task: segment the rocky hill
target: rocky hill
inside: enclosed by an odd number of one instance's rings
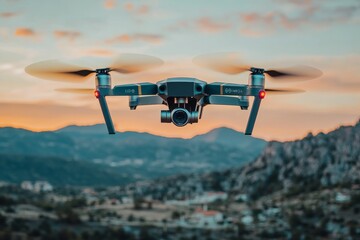
[[[139,192],[152,195],[154,198],[163,199],[179,199],[188,198],[205,191],[222,191],[236,193],[243,193],[248,194],[251,198],[256,198],[276,192],[281,192],[288,195],[292,195],[307,191],[311,191],[323,188],[338,186],[347,186],[360,183],[360,121],[354,126],[343,126],[327,134],[321,133],[315,136],[311,134],[300,140],[289,142],[269,142],[262,154],[254,161],[250,162],[244,166],[223,171],[219,171],[203,174],[178,175],[148,183],[141,183],[129,186],[129,188],[135,188]]]
[[[233,188],[238,190],[247,192],[254,195],[271,193],[278,190],[282,190],[288,193],[294,193],[302,191],[337,185],[344,185],[354,183],[360,183],[360,121],[354,126],[343,126],[327,134],[321,133],[315,136],[311,134],[299,141],[281,143],[277,142],[270,142],[260,157],[255,161],[242,168],[241,172],[237,178]]]

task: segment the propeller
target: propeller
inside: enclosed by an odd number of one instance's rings
[[[93,94],[95,90],[94,88],[58,88],[60,89],[56,89],[56,91],[69,93],[73,93],[88,94]]]
[[[299,89],[277,89],[269,88],[265,88],[266,93],[269,94],[282,94],[297,93],[301,93],[306,91]]]
[[[66,63],[56,60],[47,60],[32,64],[26,67],[25,70],[27,73],[35,77],[50,80],[72,82],[81,82],[86,80],[88,76],[92,75],[98,71],[97,69],[91,69],[84,67],[76,65]],[[155,57],[139,54],[120,54],[117,58],[113,60],[109,67],[101,69],[99,70],[106,70],[107,73],[112,71],[124,74],[134,73],[143,71],[163,65],[163,61]]]
[[[207,68],[220,72],[228,74],[239,74],[246,71],[261,70],[261,73],[265,73],[274,79],[281,79],[287,80],[291,79],[298,80],[307,80],[319,77],[323,74],[321,71],[315,68],[308,66],[296,66],[288,68],[278,69],[269,69],[265,70],[251,67],[250,65],[244,64],[239,53],[231,53],[217,53],[201,55],[194,58],[193,62],[198,65]]]

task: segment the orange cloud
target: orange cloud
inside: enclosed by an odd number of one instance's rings
[[[132,3],[130,2],[128,2],[124,4],[124,9],[128,12],[137,15],[145,15],[149,13],[150,9],[151,8],[147,5],[144,5],[136,6]]]
[[[231,25],[227,23],[217,22],[214,20],[208,17],[202,17],[204,18],[200,18],[197,22],[197,25],[200,29],[201,31],[208,32],[219,32],[228,29],[230,26]]]
[[[352,6],[350,5],[333,7],[316,5],[311,1],[278,0],[287,2],[301,6],[298,10],[297,14],[290,15],[288,12],[282,11],[257,12],[241,13],[240,18],[242,25],[241,32],[245,33],[244,35],[252,36],[248,32],[264,32],[268,34],[282,29],[289,30],[297,29],[302,27],[321,28],[336,24],[345,23],[343,22],[359,21],[360,6],[356,5]]]
[[[250,25],[255,25],[263,27],[269,27],[273,28],[277,26],[280,26],[286,29],[291,29],[293,28],[300,23],[300,19],[295,20],[291,20],[288,16],[283,13],[279,12],[269,12],[264,14],[252,13],[245,13],[241,14],[241,19],[243,23]]]
[[[37,35],[37,33],[33,30],[29,28],[17,28],[15,31],[14,35],[20,37],[36,37]]]
[[[203,17],[196,20],[181,20],[172,24],[167,27],[168,30],[172,31],[187,30],[189,29],[200,30],[201,32],[214,33],[220,32],[228,29],[231,28],[231,24],[227,22],[215,20],[215,19],[208,17]]]
[[[91,49],[84,51],[84,54],[88,56],[90,55],[91,56],[96,56],[105,57],[114,55],[114,53],[112,51],[104,49]]]
[[[311,0],[300,0],[302,1],[296,0],[276,0],[274,1],[281,4],[286,3],[287,3],[302,7],[309,7],[313,6],[313,4],[317,1]]]
[[[148,42],[148,43],[157,44],[161,43],[163,41],[163,37],[159,35],[153,34],[131,34],[133,35],[127,34],[123,34],[107,40],[105,41],[110,44],[127,43],[131,43],[139,41]]]
[[[1,14],[0,12],[0,17],[3,18],[9,18],[14,17],[18,15],[18,13],[12,12],[2,12]]]
[[[115,8],[116,4],[116,0],[105,0],[104,3],[104,7],[107,9],[111,9]]]
[[[75,40],[82,35],[80,34],[82,33],[75,31],[64,31],[58,30],[53,32],[55,38],[60,39],[66,39],[70,41],[74,41]]]

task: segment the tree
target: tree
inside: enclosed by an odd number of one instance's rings
[[[147,227],[142,227],[140,231],[140,235],[139,239],[142,240],[156,240],[156,238],[155,238],[150,235]]]
[[[77,224],[81,223],[81,221],[79,215],[70,208],[62,208],[57,211],[57,215],[60,221],[62,221],[69,224]]]
[[[302,223],[300,217],[295,214],[292,213],[289,217],[288,221],[291,228],[294,229],[295,229]]]
[[[0,194],[0,206],[9,206],[14,204],[14,201],[12,199],[5,196],[1,196]]]
[[[173,220],[180,218],[181,214],[177,211],[173,211],[171,217]]]
[[[11,232],[8,230],[4,232],[0,232],[0,240],[7,240],[11,239]]]
[[[130,222],[131,222],[135,220],[135,217],[131,214],[130,214],[127,219],[129,223]]]
[[[11,222],[11,230],[16,232],[19,231],[27,231],[28,229],[28,227],[26,221],[22,219],[16,218]]]
[[[5,229],[7,226],[7,221],[6,217],[0,214],[0,229]]]
[[[48,234],[49,234],[53,231],[52,230],[51,226],[47,220],[43,220],[39,225],[38,228],[40,229],[44,232]]]
[[[142,205],[144,201],[143,200],[143,199],[139,197],[135,197],[137,198],[134,198],[134,209],[136,210],[140,210],[142,209]]]

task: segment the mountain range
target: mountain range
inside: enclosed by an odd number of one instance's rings
[[[46,180],[55,185],[117,185],[142,180],[152,179],[177,174],[210,172],[240,166],[258,157],[266,146],[266,141],[248,136],[229,128],[217,128],[205,134],[196,136],[191,139],[168,138],[147,133],[131,132],[123,132],[112,136],[107,134],[105,125],[100,124],[89,126],[69,126],[56,131],[40,132],[33,132],[28,130],[12,128],[0,128],[0,180],[4,181],[19,182],[26,180]]]
[[[320,133],[315,136],[311,133],[301,140],[282,142],[270,141],[260,156],[242,166],[201,174],[194,173],[190,174],[182,174],[144,183],[131,184],[124,189],[133,189],[137,192],[141,192],[145,195],[150,195],[155,199],[180,199],[191,198],[206,191],[222,191],[237,194],[245,194],[252,199],[256,199],[260,197],[279,192],[283,196],[290,196],[325,188],[340,187],[350,188],[354,185],[360,186],[360,121],[353,126],[343,126],[327,134]]]

